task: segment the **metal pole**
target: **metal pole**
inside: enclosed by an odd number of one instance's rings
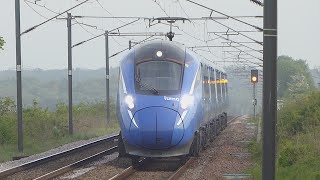
[[[254,119],[256,119],[256,104],[257,106],[256,97],[256,83],[253,83],[253,104],[254,108],[253,111],[254,109],[253,116],[254,114]]]
[[[23,152],[23,131],[22,112],[22,88],[21,69],[21,41],[20,18],[20,0],[15,0],[15,13],[16,33],[16,66],[17,86],[17,111],[18,131],[18,150],[19,152]]]
[[[263,62],[263,122],[263,155],[262,174],[263,180],[275,180],[275,170],[276,144],[275,137],[276,133],[277,103],[277,0],[268,0],[264,2],[264,23]]]
[[[129,50],[133,49],[132,48],[132,42],[133,41],[129,40]]]
[[[108,31],[106,31],[105,34],[105,43],[106,59],[106,112],[107,110],[106,114],[107,118],[106,116],[106,124],[108,125],[110,121],[110,102],[109,85],[109,38]]]
[[[72,106],[73,108],[72,101],[72,31],[71,27],[72,25],[71,20],[72,22],[72,17],[71,13],[67,13],[68,15],[67,19],[68,35],[68,99],[69,103],[68,107],[69,111],[69,134],[73,134],[73,115]]]

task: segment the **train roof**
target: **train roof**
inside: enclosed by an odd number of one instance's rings
[[[153,41],[148,42],[138,45],[138,46],[133,48],[133,50],[138,50],[147,46],[160,44],[163,45],[176,46],[176,47],[181,49],[185,51],[190,54],[191,54],[198,59],[201,63],[218,70],[224,73],[226,73],[226,71],[220,66],[211,61],[208,60],[200,57],[198,54],[191,50],[187,48],[186,47],[185,45],[174,41],[160,40],[155,40]]]

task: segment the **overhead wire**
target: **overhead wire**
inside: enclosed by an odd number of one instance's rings
[[[75,24],[79,25],[84,31],[93,36],[97,35],[93,33],[84,27],[85,26],[93,28],[96,30],[102,30],[103,32],[103,29],[101,29],[96,26],[84,23],[79,22],[79,21],[74,18],[72,20],[76,22]],[[30,1],[28,0],[23,0],[26,2],[24,3],[29,3],[45,9],[50,12],[55,14],[58,15],[59,13],[49,8],[45,5],[41,5]],[[45,17],[39,13],[36,14],[40,14],[38,15]],[[34,10],[34,7],[33,9],[30,5],[28,6]],[[63,16],[65,18],[67,17],[64,15],[60,15]],[[45,18],[48,19],[50,18]]]
[[[29,1],[24,0],[24,3],[37,14],[43,18],[45,19],[49,19],[49,18],[43,15],[33,8],[28,2]]]
[[[215,34],[215,35],[219,37],[228,41],[230,41],[230,45],[231,43],[235,43],[239,45],[240,45],[249,49],[257,52],[262,54],[264,53],[259,50],[257,50],[249,46],[245,45],[242,43],[237,42],[232,40],[228,38],[226,38],[218,34],[213,33]]]
[[[220,22],[216,20],[212,19],[213,22],[214,20],[214,22],[219,24],[237,33],[251,40],[260,45],[264,45],[262,43],[248,36],[241,32],[239,32],[236,30]]]
[[[111,58],[116,56],[125,51],[129,49],[130,48],[125,48],[127,49],[124,49],[108,57],[111,59]],[[155,36],[153,36],[153,35],[149,37],[148,37],[133,45],[132,47],[137,46],[135,45],[140,44],[145,41]]]
[[[222,15],[226,17],[234,20],[249,26],[259,30],[262,31],[263,31],[263,29],[259,27],[246,22],[236,18],[228,15],[219,11],[213,9],[198,3],[190,0],[184,0],[187,1],[198,6],[202,7],[211,11],[210,17],[212,14],[212,12],[214,12]]]
[[[36,25],[28,29],[21,33],[21,35],[25,34],[47,23],[50,22],[50,21],[55,19],[61,15],[70,11],[71,10],[76,8],[89,1],[90,0],[84,0],[84,1],[64,11],[63,12],[56,15],[55,16],[48,19],[44,21],[43,22]]]
[[[106,34],[104,33],[101,34],[96,36],[95,36],[84,41],[78,43],[72,46],[73,47],[75,47],[87,42],[88,42],[104,35]],[[108,31],[110,32],[114,32],[112,31],[118,30],[123,27],[130,25],[140,20],[141,19],[136,19],[138,20],[132,21],[130,22],[120,26],[120,27],[115,28],[111,30]]]
[[[80,22],[77,19],[73,18],[75,19],[71,19],[76,22],[75,24],[79,25],[84,31],[93,36],[95,36],[98,34],[95,34],[90,31],[86,28],[83,26],[86,26],[92,28],[96,30],[104,31],[106,31],[102,29],[92,25]],[[43,8],[44,8],[49,11],[55,14],[60,14],[57,12],[52,10],[44,5],[39,5],[41,4],[34,3],[28,0],[24,0],[27,5],[39,15],[47,19],[50,19],[46,17],[39,13],[27,3],[31,3]],[[123,46],[125,45],[120,44],[113,36],[112,38],[118,45]],[[96,0],[104,10],[108,12],[100,3],[98,0]],[[111,15],[113,15],[110,12],[108,13]],[[119,20],[122,22],[125,22],[123,21]]]
[[[157,0],[151,0],[156,3],[159,7],[166,15],[166,16],[170,17],[170,15],[165,11]]]

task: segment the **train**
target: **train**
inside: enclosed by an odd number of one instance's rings
[[[155,158],[198,156],[201,150],[205,148],[209,142],[213,140],[227,125],[228,91],[228,81],[227,74],[222,68],[218,67],[211,61],[200,59],[195,52],[176,42],[161,40],[154,40],[140,45],[130,50],[121,60],[119,66],[119,83],[117,97],[117,114],[121,130],[118,142],[119,156],[127,156],[131,157],[133,163],[137,163],[140,157]]]

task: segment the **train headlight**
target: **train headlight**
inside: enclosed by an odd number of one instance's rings
[[[134,107],[134,100],[132,96],[131,95],[127,95],[125,98],[125,102],[130,109],[133,109]]]
[[[181,98],[180,105],[181,103],[181,108],[184,109],[188,108],[188,107],[194,103],[194,97],[191,95],[185,95]]]
[[[162,57],[163,54],[162,51],[157,51],[156,53],[157,57],[160,57],[158,58]]]

